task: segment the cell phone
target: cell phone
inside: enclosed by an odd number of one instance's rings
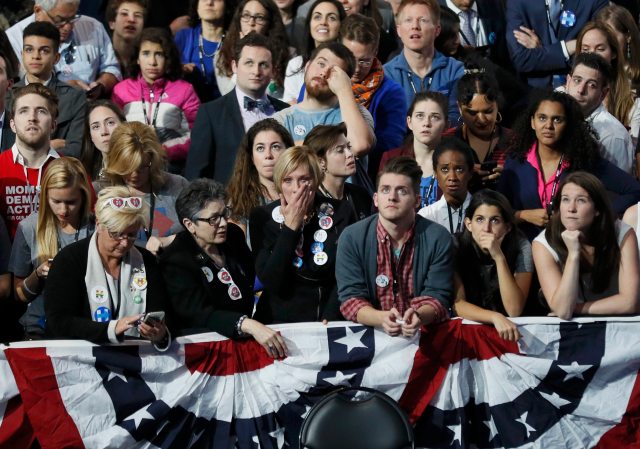
[[[491,161],[487,161],[482,163],[480,167],[482,171],[486,171],[490,172],[497,167],[497,161],[493,160]]]
[[[149,312],[145,314],[141,321],[146,324],[152,326],[163,321],[165,317],[165,312],[163,311],[158,311],[154,312]]]
[[[86,97],[90,99],[94,99],[98,97],[101,92],[103,86],[99,83],[93,87],[86,91]]]

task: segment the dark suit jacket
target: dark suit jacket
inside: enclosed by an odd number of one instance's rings
[[[202,177],[212,178],[224,184],[228,182],[232,173],[238,148],[245,131],[235,89],[225,95],[215,100],[201,105],[198,111],[194,125],[191,132],[191,143],[185,166],[185,177],[190,180]],[[274,98],[268,97],[276,111],[282,110],[290,105]]]
[[[10,148],[14,144],[15,140],[15,133],[11,130],[10,125],[10,109],[7,107],[5,111],[4,119],[2,127],[2,136],[0,140],[0,152],[4,151]]]
[[[495,63],[505,68],[510,68],[512,65],[509,58],[505,36],[505,29],[506,21],[504,8],[500,0],[475,0],[478,11],[478,17],[482,24],[488,42],[486,55]],[[439,0],[440,6],[448,6],[446,0]],[[465,41],[460,43],[464,45]]]
[[[87,107],[86,96],[84,92],[60,80],[54,75],[48,86],[52,90],[57,94],[59,102],[58,109],[58,116],[56,120],[56,128],[50,139],[65,139],[65,147],[57,152],[67,156],[80,157],[84,131],[84,123]],[[13,101],[13,92],[17,89],[25,86],[25,81],[23,79],[16,83],[7,98],[7,108],[9,108]]]
[[[564,0],[563,10],[573,12],[576,17],[575,24],[571,27],[560,25],[558,29],[558,41],[554,43],[549,30],[546,8],[544,0],[508,0],[506,10],[507,25],[506,32],[506,38],[509,52],[516,70],[524,76],[531,86],[543,88],[551,86],[553,74],[560,74],[567,73],[569,65],[565,58],[560,41],[563,40],[567,41],[575,39],[586,23],[591,20],[600,9],[608,5],[608,0]],[[513,34],[521,25],[534,30],[542,43],[542,48],[528,49],[518,43]]]

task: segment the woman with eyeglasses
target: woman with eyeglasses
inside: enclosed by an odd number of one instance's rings
[[[339,311],[335,274],[335,265],[338,237],[346,227],[356,221],[352,208],[343,202],[320,194],[319,189],[323,179],[323,175],[319,159],[311,149],[305,146],[294,146],[283,153],[277,161],[274,170],[274,180],[280,199],[269,204],[252,210],[249,222],[252,252],[254,256],[257,276],[264,288],[258,307],[267,323],[303,322],[343,319]]]
[[[277,6],[272,0],[241,0],[236,9],[227,34],[220,50],[220,56],[216,64],[220,73],[228,77],[233,77],[232,62],[234,58],[237,42],[245,36],[252,32],[258,33],[267,37],[272,56],[272,62],[274,69],[274,77],[267,89],[267,93],[274,98],[281,98],[284,87],[284,80],[285,68],[290,56],[289,44],[283,22]],[[228,90],[220,89],[222,96],[232,90],[235,85],[235,80],[228,86]]]
[[[176,233],[182,229],[174,208],[175,200],[187,181],[181,176],[166,172],[166,153],[152,128],[139,122],[128,122],[120,125],[113,131],[109,144],[107,164],[104,173],[106,180],[102,185],[118,185],[125,186],[131,194],[143,198],[148,207],[147,226],[140,230],[136,241],[136,245],[145,246],[148,251],[157,254],[172,241]]]
[[[68,245],[59,252],[50,267],[44,293],[45,314],[47,318],[46,333],[49,338],[82,339],[97,343],[118,343],[127,338],[141,338],[150,340],[160,351],[169,347],[170,335],[165,324],[165,315],[169,313],[165,287],[154,256],[144,249],[133,246],[140,229],[146,226],[148,215],[147,207],[142,198],[130,194],[129,190],[123,186],[106,187],[99,193],[95,208],[96,230],[93,236]]]
[[[230,78],[222,75],[216,65],[219,59],[221,47],[230,25],[235,9],[236,1],[214,0],[189,0],[189,21],[190,27],[179,30],[175,36],[175,41],[181,56],[181,60],[186,80],[192,83],[202,103],[218,98],[222,91],[228,92],[233,86]]]
[[[616,213],[621,214],[630,206],[640,200],[640,184],[632,177],[600,156],[598,142],[590,125],[585,121],[581,108],[575,100],[564,92],[541,92],[533,101],[514,127],[514,138],[496,189],[507,197],[515,211],[516,222],[529,239],[533,240],[547,224],[554,210],[554,203],[557,199],[559,182],[570,172],[578,170],[587,171],[599,177],[608,191],[614,193],[613,205]]]
[[[65,157],[54,160],[48,167],[41,184],[39,199],[40,208],[38,212],[34,213],[19,223],[11,251],[9,270],[14,276],[14,287],[17,298],[28,304],[27,310],[20,320],[24,330],[24,338],[28,340],[45,338],[45,317],[43,292],[53,260],[61,249],[70,244],[89,237],[94,231],[95,226],[91,214],[91,192],[86,172],[78,159]]]
[[[276,332],[261,324],[257,316],[253,316],[254,304],[253,288],[254,276],[253,262],[242,230],[228,221],[231,214],[224,186],[216,181],[202,178],[192,181],[180,194],[176,202],[176,209],[181,223],[184,228],[162,255],[160,260],[161,268],[175,315],[178,332],[182,335],[214,331],[230,338],[253,337],[273,358],[286,356],[287,347],[282,337]]]

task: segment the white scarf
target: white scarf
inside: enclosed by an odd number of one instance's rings
[[[144,313],[146,309],[147,279],[142,255],[134,246],[125,254],[121,262],[120,279],[116,280],[107,275],[98,251],[97,240],[98,231],[91,238],[89,245],[88,257],[85,280],[91,311],[92,320],[98,322],[106,322],[128,316]],[[132,337],[140,337],[137,327],[133,327],[124,333]]]

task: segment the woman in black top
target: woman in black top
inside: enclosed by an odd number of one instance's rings
[[[252,318],[254,301],[253,291],[254,273],[251,255],[246,245],[244,235],[240,228],[228,222],[231,212],[226,203],[227,198],[224,187],[216,181],[205,179],[198,179],[191,182],[180,194],[176,201],[176,213],[186,230],[177,235],[173,243],[167,247],[160,260],[161,269],[166,282],[168,293],[176,315],[176,323],[180,334],[190,334],[198,332],[214,331],[231,338],[251,336],[273,357],[285,356],[286,346],[279,334]]]
[[[277,161],[274,171],[274,179],[281,200],[253,209],[250,216],[250,237],[255,260],[257,276],[264,286],[264,291],[258,304],[258,309],[263,310],[269,322],[302,322],[341,319],[337,298],[335,274],[335,263],[338,237],[344,228],[356,220],[350,204],[320,195],[318,189],[322,181],[322,174],[317,157],[308,147],[296,146],[285,151]]]

